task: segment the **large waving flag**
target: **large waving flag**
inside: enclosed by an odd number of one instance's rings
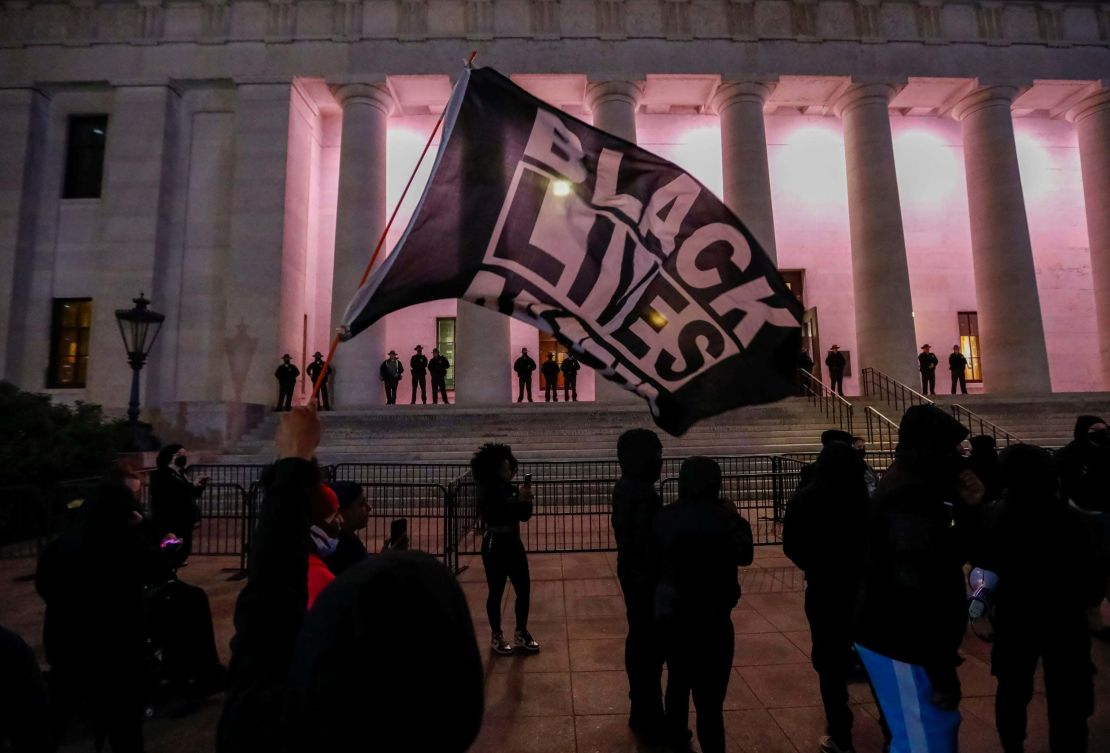
[[[628,142],[590,126],[533,97],[490,68],[465,70],[448,103],[442,140],[429,182],[397,247],[353,297],[344,316],[345,338],[353,337],[386,314],[417,303],[444,298],[460,298],[502,312],[548,331],[601,375],[646,398],[658,427],[677,437],[699,420],[738,406],[778,400],[794,392],[802,309],[747,228],[706,188],[679,167]]]

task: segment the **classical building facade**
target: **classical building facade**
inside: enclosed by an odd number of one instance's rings
[[[972,357],[977,388],[992,392],[1092,391],[1110,384],[1110,3],[921,0],[4,0],[0,16],[0,375],[27,389],[122,408],[130,379],[113,314],[142,290],[168,319],[143,374],[143,405],[168,423],[222,435],[245,409],[275,400],[274,369],[285,352],[302,368],[316,349],[323,351],[449,93],[452,79],[470,51],[548,102],[683,165],[732,207],[769,249],[810,312],[806,330],[819,362],[834,341],[851,356],[850,392],[861,367],[874,366],[912,384],[919,345],[928,341],[942,358],[957,344]],[[417,344],[450,350],[459,403],[508,402],[513,356],[551,346],[536,330],[467,304],[443,300],[397,313],[338,351],[335,401],[343,408],[382,403],[377,366],[390,348],[407,358]],[[387,247],[398,239],[429,169],[425,161],[389,235]],[[579,397],[595,398],[592,374],[581,375]],[[597,400],[623,399],[599,384]]]

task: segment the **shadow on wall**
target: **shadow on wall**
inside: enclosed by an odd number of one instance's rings
[[[236,326],[235,334],[226,338],[224,342],[224,351],[228,361],[229,372],[234,399],[236,403],[242,402],[242,394],[258,344],[258,338],[250,336],[247,325],[242,320]]]

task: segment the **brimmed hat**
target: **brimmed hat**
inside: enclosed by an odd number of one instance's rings
[[[839,345],[835,344],[833,344],[830,348],[830,350],[839,350]]]
[[[287,354],[283,354],[282,359],[291,359],[291,358],[290,354],[286,353]]]
[[[925,344],[921,346],[921,348],[922,350],[926,348],[930,348],[931,347],[929,344]]]
[[[418,345],[414,347],[414,350],[422,350],[423,348],[423,346],[422,345]]]
[[[315,358],[322,358],[323,354],[319,351],[318,351],[313,354],[314,359]]]
[[[398,355],[395,350],[390,350],[387,355],[392,356]]]

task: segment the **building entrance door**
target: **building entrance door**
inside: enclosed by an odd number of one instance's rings
[[[820,344],[818,319],[816,306],[805,310],[802,322],[802,347],[806,348],[811,358],[814,362],[813,374],[818,380],[822,380],[823,354]]]
[[[556,353],[556,361],[561,365],[569,351],[566,346],[558,342],[552,334],[541,331],[539,333],[539,353],[536,359],[538,368],[542,369],[543,364],[547,361],[548,355],[551,351]],[[561,390],[564,388],[564,378],[561,369],[557,381],[557,388]]]

